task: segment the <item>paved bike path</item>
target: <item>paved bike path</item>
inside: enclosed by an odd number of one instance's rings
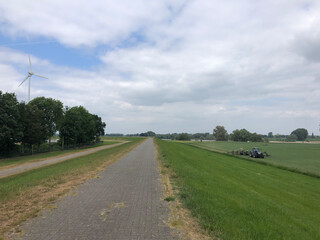
[[[179,239],[175,231],[169,228],[166,224],[168,220],[169,209],[168,203],[163,200],[162,189],[159,172],[158,172],[153,143],[152,139],[148,139],[141,144],[125,156],[101,172],[99,178],[88,180],[76,190],[58,202],[57,209],[45,210],[37,217],[26,222],[21,228],[23,234],[21,239],[40,239],[44,240],[59,239],[91,239],[89,240],[102,239],[123,240],[146,239],[150,240],[157,239]]]
[[[53,157],[45,160],[41,160],[34,162],[27,163],[16,166],[9,168],[0,169],[0,178],[2,178],[13,175],[28,171],[32,169],[41,167],[53,164],[77,157],[83,156],[102,150],[118,146],[128,142],[129,141],[125,141],[125,142],[116,143],[116,144],[109,145],[93,148],[92,148],[78,152],[58,157]]]

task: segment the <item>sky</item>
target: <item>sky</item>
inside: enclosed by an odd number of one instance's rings
[[[0,91],[5,92],[14,92],[19,101],[27,101],[28,91],[27,81],[19,87],[29,69],[28,55],[30,55],[34,72],[49,79],[31,77],[31,98],[43,96],[60,100],[68,107],[83,105],[90,113],[98,114],[107,125],[105,133],[123,133],[128,134],[152,131],[159,133],[188,132],[212,132],[217,125],[223,125],[229,133],[236,129],[244,129],[262,134],[289,134],[297,128],[306,128],[310,134],[320,135],[320,0],[219,0],[116,0],[97,0],[88,2],[83,0],[10,0],[0,0]]]

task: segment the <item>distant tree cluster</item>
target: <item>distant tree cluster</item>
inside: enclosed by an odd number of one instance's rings
[[[251,133],[247,130],[245,129],[241,129],[239,130],[237,129],[233,131],[231,135],[230,133],[230,139],[234,141],[247,142],[247,141],[256,142],[262,142],[263,140],[262,136],[259,134],[255,133]]]
[[[307,139],[308,135],[308,131],[306,129],[302,128],[297,128],[299,129],[294,130],[291,134],[290,136],[294,137],[295,135],[296,139],[296,140],[301,141],[305,141]]]
[[[298,140],[297,136],[294,134],[290,134],[290,135],[286,137],[286,141],[289,142],[294,142]]]
[[[190,139],[199,140],[213,140],[213,138],[212,134],[211,134],[208,132],[204,133],[200,133],[190,134]]]
[[[242,142],[248,142],[246,141],[255,142],[260,142],[264,141],[268,142],[272,138],[277,140],[295,141],[300,140],[298,141],[303,141],[308,137],[308,133],[306,129],[301,128],[297,129],[290,134],[292,135],[284,135],[276,134],[274,135],[271,131],[267,134],[263,135],[262,134],[252,133],[245,129],[238,129],[234,130],[230,135],[228,133],[224,126],[216,126],[211,135],[209,132],[203,133],[196,133],[192,134],[188,133],[178,133],[156,134],[155,132],[151,131],[141,133],[131,134],[126,135],[117,133],[112,134],[108,134],[105,136],[129,136],[154,137],[162,139],[179,140],[196,140],[200,141],[205,140],[228,141],[228,140]],[[316,138],[313,133],[309,138]]]
[[[187,133],[176,133],[160,134],[156,134],[156,137],[162,139],[179,140],[186,140],[188,137],[189,141],[190,139],[199,140],[213,140],[213,135],[208,132],[204,133],[197,133],[193,134]]]
[[[268,139],[269,138],[284,139],[289,142],[300,141],[304,141],[306,140],[308,136],[308,132],[307,130],[303,128],[299,128],[293,131],[289,136],[287,135],[281,135],[277,134],[275,135],[271,132],[268,133],[268,135],[262,135],[255,133],[250,133],[248,130],[244,129],[237,129],[235,130],[229,135],[223,126],[216,126],[216,127],[213,131],[213,135],[217,141],[224,141],[228,140],[244,142],[250,141],[251,142],[261,142],[265,140],[267,141]],[[311,138],[315,138],[315,136],[311,134]]]
[[[228,136],[227,132],[223,126],[216,126],[216,127],[213,131],[213,135],[217,141],[224,141],[228,140]]]
[[[176,140],[185,141],[189,141],[190,139],[190,137],[188,133],[180,133],[179,135],[178,133]]]
[[[5,155],[18,148],[17,143],[21,143],[21,149],[23,153],[25,146],[31,147],[33,152],[34,145],[38,146],[48,140],[50,146],[51,138],[59,131],[60,138],[62,144],[79,144],[90,143],[99,140],[99,136],[104,135],[104,129],[106,125],[99,116],[91,114],[82,106],[69,108],[67,107],[64,109],[61,101],[50,98],[40,97],[34,99],[27,104],[24,102],[18,102],[14,93],[3,93],[0,90],[0,154]]]
[[[154,133],[156,132],[151,131],[147,131],[147,132],[131,134],[125,134],[127,135],[115,133],[109,134],[104,135],[107,136],[116,136],[139,137],[137,136],[144,137],[155,137],[161,139],[181,140],[192,140],[190,139],[199,140],[212,140],[213,138],[212,134],[208,133],[210,132],[204,133],[197,133],[193,134],[187,133],[176,133],[158,134]]]
[[[152,131],[147,131],[149,132],[141,133],[140,132],[139,136],[146,137],[154,137],[157,135]]]
[[[125,135],[121,133],[108,133],[110,134],[106,134],[103,136],[114,137],[122,137]]]
[[[279,139],[283,139],[287,137],[289,135],[280,134],[277,134],[273,135],[273,138]]]
[[[216,126],[216,127],[213,131],[213,136],[214,136],[216,141],[226,141],[228,140],[245,142],[249,141],[254,142],[262,142],[263,140],[262,135],[255,133],[250,133],[248,130],[244,129],[237,129],[235,130],[229,135],[223,126]]]

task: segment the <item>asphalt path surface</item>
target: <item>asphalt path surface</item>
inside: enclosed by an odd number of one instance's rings
[[[11,167],[5,167],[4,169],[0,169],[0,178],[2,178],[13,175],[28,171],[32,169],[39,168],[45,166],[50,165],[74,158],[87,155],[98,151],[118,146],[123,144],[127,142],[127,141],[118,143],[110,145],[109,145],[93,148],[92,148],[74,153],[58,157],[54,157],[47,159],[34,162],[26,163],[16,166],[9,168]]]
[[[101,172],[99,177],[87,181],[67,196],[57,202],[56,208],[44,210],[37,217],[27,221],[20,228],[22,234],[18,239],[40,239],[44,240],[59,239],[88,239],[92,240],[99,239],[125,240],[144,239],[148,240],[159,239],[180,239],[176,231],[167,226],[169,211],[169,203],[163,200],[162,188],[155,155],[155,151],[152,139],[148,139],[137,147],[113,164],[109,166]]]

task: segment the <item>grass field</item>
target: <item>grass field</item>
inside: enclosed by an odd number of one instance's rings
[[[70,153],[72,153],[95,147],[97,147],[105,145],[109,145],[114,144],[119,142],[117,141],[110,141],[106,142],[100,143],[94,145],[90,145],[85,147],[83,147],[80,149],[75,149],[60,151],[54,151],[45,153],[41,153],[32,155],[16,157],[10,158],[0,159],[0,167],[11,166],[9,165],[18,164],[22,164],[22,163],[35,161],[46,158],[58,156]]]
[[[259,147],[263,152],[265,151],[269,154],[271,154],[271,156],[264,159],[255,159],[255,160],[264,162],[272,164],[278,166],[286,167],[291,169],[313,174],[320,176],[320,144],[298,143],[269,143],[235,142],[215,142],[191,142],[191,144],[200,147],[216,151],[229,152],[233,150],[238,150],[241,148],[248,150],[250,150],[254,147]],[[250,159],[248,156],[244,156],[245,158]]]
[[[140,142],[144,138],[130,138],[130,142],[124,144],[113,148],[103,150],[81,157],[68,160],[52,165],[5,178],[0,179],[0,239],[6,231],[38,212],[41,208],[46,207],[73,187],[79,184],[88,178],[96,176],[97,172],[103,169],[109,164],[115,161],[129,151]]]
[[[175,173],[171,179],[179,191],[179,198],[185,207],[189,208],[194,216],[198,219],[200,223],[211,235],[224,239],[312,239],[320,239],[320,179],[249,161],[245,161],[238,158],[193,147],[186,144],[156,140],[160,150],[160,155],[164,164]]]

